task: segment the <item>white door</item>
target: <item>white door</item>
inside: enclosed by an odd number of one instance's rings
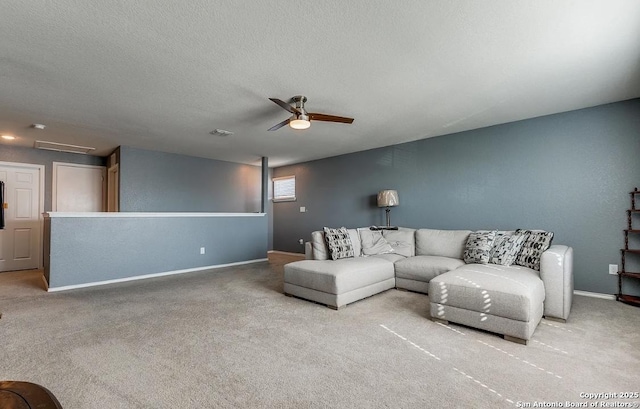
[[[41,222],[40,218],[41,208],[41,179],[44,172],[43,167],[36,165],[9,165],[5,162],[0,164],[0,178],[5,184],[4,200],[6,204],[5,213],[5,229],[0,231],[0,271],[8,271],[40,268],[40,262]]]
[[[76,164],[53,162],[52,206],[52,210],[59,212],[100,212],[104,211],[105,175],[106,169],[101,166],[80,165]]]

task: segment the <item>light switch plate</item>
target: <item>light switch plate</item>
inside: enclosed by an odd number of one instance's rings
[[[305,211],[306,213],[306,207],[302,206],[300,208],[300,212],[304,213]]]
[[[609,264],[609,274],[615,275],[618,274],[618,265],[616,264]]]

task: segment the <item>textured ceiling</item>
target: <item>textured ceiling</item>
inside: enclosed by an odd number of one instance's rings
[[[362,0],[313,2],[253,0],[127,1],[68,0],[46,1],[2,0],[0,4],[0,133],[18,136],[12,144],[32,146],[35,139],[97,147],[96,154],[105,155],[120,145],[254,164],[265,155],[272,167],[628,99],[640,97],[640,0],[563,1],[553,0],[366,1]],[[271,133],[266,129],[288,117],[288,113],[267,99],[271,97],[287,100],[298,93],[308,96],[307,110],[356,118],[352,125],[316,122],[307,131],[294,131],[286,127]],[[215,128],[230,130],[235,135],[223,137],[208,134]],[[29,128],[33,122],[48,126],[44,131]]]

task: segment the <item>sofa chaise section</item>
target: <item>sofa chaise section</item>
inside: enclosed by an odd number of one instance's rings
[[[381,257],[357,257],[338,260],[303,260],[285,265],[284,282],[284,291],[286,295],[294,296],[317,302],[328,306],[337,309],[345,305],[395,287],[394,263]]]

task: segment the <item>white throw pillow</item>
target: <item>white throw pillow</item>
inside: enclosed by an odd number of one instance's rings
[[[359,257],[362,255],[361,240],[358,232],[357,229],[348,229],[348,231],[353,247],[354,253],[354,257]]]
[[[407,257],[415,256],[415,229],[404,228],[400,228],[397,230],[383,230],[382,233],[383,236],[393,249],[395,254],[398,254]]]
[[[377,230],[363,229],[358,229],[360,236],[363,254],[367,255],[386,254],[395,252],[393,248],[382,235],[382,231]]]

